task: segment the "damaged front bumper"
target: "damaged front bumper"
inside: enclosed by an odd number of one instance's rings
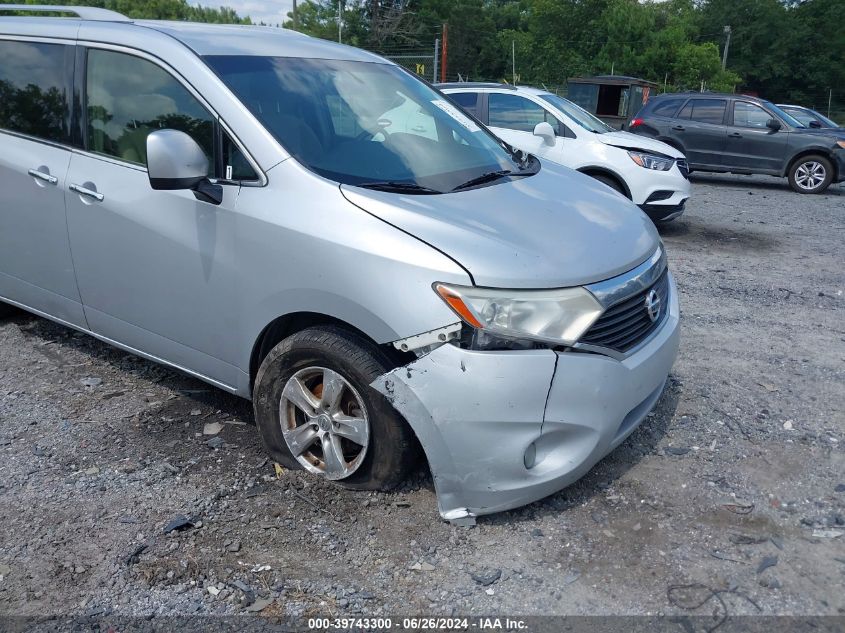
[[[413,428],[425,452],[434,480],[441,516],[453,521],[514,508],[543,498],[576,481],[634,431],[657,402],[677,353],[679,338],[679,310],[675,282],[670,278],[669,313],[661,328],[635,352],[621,361],[598,354],[571,352],[559,353],[549,349],[487,352],[462,349],[452,344],[443,344],[421,358],[379,377],[371,386],[386,396]]]

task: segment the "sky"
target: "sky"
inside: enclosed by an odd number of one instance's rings
[[[268,24],[280,24],[286,19],[287,13],[292,7],[292,0],[191,0],[191,4],[215,8],[222,6],[227,6],[233,9],[241,16],[249,16],[254,23],[264,22]]]

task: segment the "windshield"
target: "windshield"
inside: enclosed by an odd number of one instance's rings
[[[616,130],[579,106],[563,98],[553,94],[541,94],[540,98],[559,110],[583,128],[591,132],[600,133],[611,132]]]
[[[840,126],[817,111],[800,109],[791,107],[787,108],[780,108],[789,113],[807,127],[813,122],[821,123],[823,127],[828,127],[835,128]]]
[[[768,108],[780,117],[789,125],[796,128],[804,128],[806,126],[791,115],[772,103],[767,101],[761,102]]]
[[[251,56],[208,56],[206,61],[275,138],[300,162],[318,174],[341,183],[412,193],[445,193],[482,178],[477,184],[497,181],[497,177],[487,177],[494,172],[506,176],[521,169],[515,158],[497,139],[423,82],[396,66],[381,63]]]

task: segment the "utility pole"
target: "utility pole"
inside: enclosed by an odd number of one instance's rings
[[[338,42],[342,44],[342,7],[341,9],[342,0],[338,0],[337,5],[337,13],[338,35]]]
[[[829,96],[827,113],[827,117],[830,118],[831,113],[832,93],[832,88],[830,88],[829,91]]]
[[[294,30],[298,30],[298,26],[297,5],[297,0],[293,0],[292,5],[292,21]]]
[[[517,82],[516,76],[515,65],[515,40],[512,40],[512,77],[513,85],[515,86]]]
[[[727,25],[724,28],[724,32],[727,36],[723,53],[722,62],[722,70],[726,70],[726,63],[730,44],[731,38],[731,26]]]
[[[441,83],[445,83],[447,74],[448,62],[448,24],[444,23],[442,27],[442,53],[440,67],[441,79]]]
[[[433,68],[434,66],[433,75],[433,83],[437,83],[438,79],[439,64],[440,46],[440,38],[435,38],[434,53]]]

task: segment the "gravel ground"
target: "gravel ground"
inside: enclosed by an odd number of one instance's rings
[[[288,616],[354,614],[752,614],[845,615],[845,235],[845,184],[832,187],[825,196],[792,194],[782,179],[695,175],[693,197],[683,219],[661,229],[682,296],[683,341],[666,393],[641,428],[577,484],[527,508],[482,518],[474,528],[456,528],[439,520],[430,476],[421,470],[398,492],[388,494],[342,491],[293,471],[277,472],[261,451],[248,403],[42,319],[21,315],[0,323],[0,615],[81,615],[250,614]],[[165,535],[165,527],[180,515],[191,524]],[[202,434],[213,423],[222,423],[217,435]]]

